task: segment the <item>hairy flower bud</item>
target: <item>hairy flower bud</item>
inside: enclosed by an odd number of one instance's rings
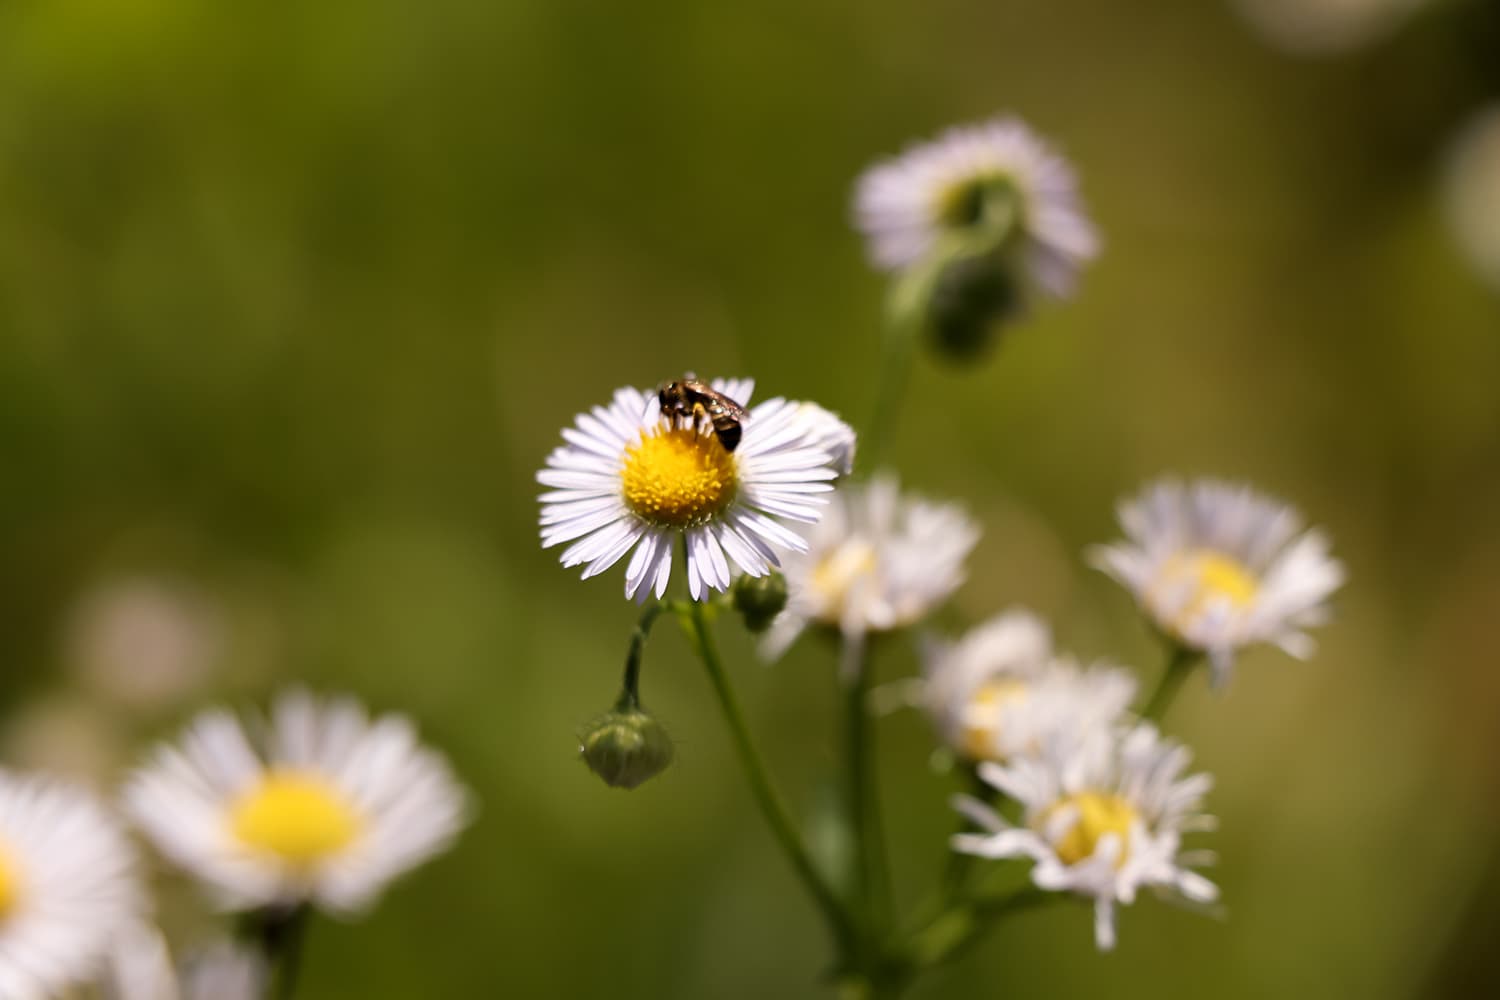
[[[633,789],[666,769],[674,757],[673,743],[664,726],[653,715],[638,707],[619,707],[594,721],[581,737],[580,754],[590,770],[612,787]]]
[[[732,593],[733,607],[741,615],[746,628],[751,632],[757,634],[764,632],[787,604],[788,594],[785,578],[780,572],[773,572],[761,577],[742,576],[735,583]]]

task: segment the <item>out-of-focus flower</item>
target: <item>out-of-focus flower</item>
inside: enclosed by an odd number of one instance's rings
[[[1327,621],[1327,599],[1344,582],[1344,567],[1330,555],[1328,539],[1318,530],[1302,531],[1302,519],[1294,509],[1246,487],[1205,479],[1188,485],[1168,480],[1151,485],[1139,497],[1122,503],[1118,513],[1127,541],[1091,549],[1090,561],[1130,590],[1155,625],[1176,642],[1210,656],[1215,684],[1227,683],[1236,650],[1262,641],[1275,644],[1294,657],[1308,658],[1315,644],[1303,630]]]
[[[83,682],[116,703],[134,708],[152,708],[177,702],[205,681],[223,645],[223,624],[208,597],[179,583],[142,575],[111,580],[86,593],[72,615],[66,638],[69,661]]]
[[[822,515],[825,497],[852,454],[853,432],[826,411],[777,398],[749,409],[735,450],[726,449],[707,418],[686,423],[662,413],[656,394],[627,387],[617,391],[611,404],[581,415],[562,433],[567,443],[552,452],[537,479],[553,490],[540,496],[543,547],[572,542],[560,557],[564,566],[584,565],[584,578],[600,574],[635,549],[626,569],[626,597],[665,595],[679,538],[686,538],[688,590],[695,601],[731,585],[731,562],[747,575],[762,576],[779,564],[777,551],[804,551],[806,542],[782,522],[814,523]],[[754,385],[748,380],[713,381],[712,389],[744,405]]]
[[[670,765],[674,756],[673,742],[664,726],[651,714],[638,706],[623,705],[596,720],[580,738],[580,755],[591,771],[612,787],[632,789],[660,773]]]
[[[124,832],[91,795],[50,780],[20,776],[0,771],[0,995],[10,1000],[43,1000],[65,993],[67,988],[93,980],[102,970],[119,929],[137,919],[143,907],[134,852]]]
[[[1269,43],[1287,52],[1310,55],[1331,54],[1352,50],[1379,40],[1398,28],[1426,0],[1232,0],[1234,6],[1246,22]]]
[[[221,941],[193,954],[178,968],[174,968],[165,941],[155,928],[142,924],[126,928],[118,937],[103,984],[106,1000],[264,1000],[269,979],[265,961],[259,954],[228,941]]]
[[[298,690],[278,698],[258,747],[237,718],[222,710],[207,711],[189,726],[179,745],[164,745],[128,780],[124,804],[135,822],[166,857],[201,880],[225,909],[285,908],[308,902],[342,913],[367,907],[391,880],[445,849],[467,820],[469,799],[440,755],[420,744],[409,720],[393,714],[371,719],[355,701],[343,698],[322,700]]]
[[[1448,154],[1444,195],[1448,221],[1458,243],[1480,275],[1496,290],[1500,292],[1500,105],[1494,105],[1478,114],[1465,126]]]
[[[1005,761],[1017,754],[1033,752],[1059,732],[1085,739],[1108,734],[1124,714],[1136,692],[1136,681],[1127,671],[1100,664],[1085,669],[1052,653],[1049,632],[1043,621],[1025,610],[1011,610],[974,629],[956,642],[931,641],[923,649],[924,675],[921,698],[947,746],[970,761]]]
[[[980,725],[980,714],[1023,693],[1028,682],[1042,672],[1053,653],[1050,630],[1044,621],[1025,609],[1011,609],[974,628],[956,641],[929,639],[922,646],[921,700],[947,745],[970,759],[988,759],[989,725]]]
[[[98,787],[112,780],[129,757],[132,749],[115,712],[71,690],[50,695],[21,705],[4,721],[0,757],[18,768],[45,773],[90,787]]]
[[[769,658],[779,656],[808,625],[827,626],[856,643],[866,635],[913,625],[955,591],[964,578],[963,563],[979,539],[979,529],[959,507],[901,495],[895,478],[883,475],[869,483],[842,489],[835,495],[824,518],[809,533],[808,550],[787,557],[784,566],[789,592],[788,608],[773,623],[762,649]]]
[[[867,170],[857,182],[854,220],[867,239],[871,260],[883,270],[903,270],[930,259],[950,237],[973,249],[999,253],[1020,263],[1027,281],[1053,297],[1067,297],[1082,266],[1097,254],[1099,240],[1079,198],[1075,176],[1069,163],[1017,118],[1001,117],[981,124],[957,127]]]
[[[1044,890],[1073,892],[1095,900],[1095,939],[1101,951],[1115,946],[1115,904],[1130,905],[1141,887],[1164,887],[1200,903],[1217,899],[1217,887],[1189,868],[1180,848],[1183,832],[1212,828],[1212,819],[1197,812],[1212,782],[1206,773],[1182,778],[1191,756],[1184,747],[1160,738],[1154,727],[1144,723],[1107,741],[1054,739],[1034,754],[1020,755],[1004,765],[986,762],[977,771],[984,781],[1022,806],[1022,824],[1014,825],[979,800],[960,796],[954,804],[985,832],[954,835],[953,849],[987,858],[1031,858],[1033,883]]]

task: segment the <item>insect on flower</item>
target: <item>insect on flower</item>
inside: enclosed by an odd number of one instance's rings
[[[673,422],[684,421],[690,426],[696,423],[700,417],[706,417],[711,423],[715,434],[725,451],[733,452],[740,442],[742,431],[741,422],[747,418],[747,413],[740,403],[715,390],[708,385],[695,379],[691,372],[682,379],[668,382],[658,390],[658,399],[661,413],[668,416]]]

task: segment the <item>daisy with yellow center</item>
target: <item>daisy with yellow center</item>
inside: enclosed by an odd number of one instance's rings
[[[540,497],[542,546],[570,543],[560,556],[564,566],[582,565],[585,579],[604,572],[631,552],[624,581],[627,598],[665,595],[678,542],[685,539],[688,591],[694,600],[729,587],[732,566],[749,576],[763,576],[781,563],[778,553],[804,550],[807,544],[786,523],[816,523],[837,477],[847,471],[853,455],[853,432],[841,420],[816,405],[773,399],[748,410],[735,448],[728,448],[705,415],[688,421],[663,415],[656,393],[628,388],[618,390],[610,404],[579,415],[536,478],[551,490]],[[750,380],[718,380],[711,387],[744,407],[754,388]]]
[[[823,519],[809,531],[807,550],[790,555],[783,564],[790,601],[768,634],[762,651],[770,658],[778,657],[808,626],[835,629],[854,645],[866,635],[914,625],[950,596],[964,580],[964,562],[978,540],[978,527],[959,507],[902,495],[894,478],[884,474],[863,485],[842,489],[834,496]]]
[[[932,717],[943,741],[964,760],[1004,762],[1017,754],[1032,753],[1061,730],[1075,735],[1106,733],[1121,719],[1137,691],[1134,677],[1125,670],[1101,664],[1082,669],[1073,660],[1054,654],[1048,625],[1030,611],[1013,608],[972,629],[957,641],[927,640],[923,648],[922,703]]]
[[[853,219],[867,239],[870,257],[882,270],[901,271],[928,259],[946,239],[981,230],[1006,233],[1006,247],[1019,258],[1029,282],[1051,297],[1064,298],[1071,292],[1081,267],[1098,254],[1099,240],[1081,202],[1073,169],[1051,146],[1015,117],[1000,117],[975,125],[956,127],[866,171],[858,181]]]
[[[95,978],[110,954],[117,930],[137,919],[143,907],[134,852],[123,830],[88,793],[48,780],[22,777],[0,770],[0,995],[10,1000],[47,1000]]]
[[[353,911],[368,905],[390,880],[444,849],[467,820],[467,798],[441,756],[419,744],[409,721],[394,715],[371,720],[360,706],[347,698],[322,701],[295,691],[278,700],[259,746],[237,719],[222,710],[209,712],[190,725],[179,746],[165,746],[129,780],[124,803],[135,821],[165,856],[203,881],[226,909],[243,910],[313,903],[335,911]]]
[[[1092,550],[1090,561],[1129,589],[1156,627],[1180,645],[1210,655],[1216,684],[1227,682],[1236,649],[1266,641],[1301,659],[1311,655],[1313,642],[1304,629],[1323,623],[1328,616],[1327,599],[1344,582],[1343,566],[1331,556],[1328,540],[1318,530],[1303,531],[1301,518],[1292,508],[1241,486],[1206,479],[1187,485],[1171,481],[1157,483],[1120,507],[1119,516],[1128,540]]]
[[[1212,828],[1213,820],[1198,811],[1212,780],[1207,774],[1183,776],[1191,757],[1186,748],[1160,737],[1154,727],[1142,723],[1130,729],[1106,730],[1104,739],[1078,737],[1085,734],[1053,733],[1036,752],[1019,756],[1004,764],[982,763],[977,772],[986,783],[1021,806],[1021,823],[1013,824],[977,798],[959,797],[954,804],[983,831],[955,835],[953,849],[985,858],[1030,858],[1032,882],[1041,889],[1076,893],[1094,900],[1096,945],[1103,951],[1115,946],[1115,907],[1132,903],[1141,887],[1167,890],[1199,903],[1217,899],[1217,887],[1187,866],[1191,855],[1180,850],[1183,833]]]

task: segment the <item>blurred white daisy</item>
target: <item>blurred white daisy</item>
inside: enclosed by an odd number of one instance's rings
[[[1445,173],[1444,198],[1448,223],[1461,248],[1478,273],[1496,290],[1500,292],[1500,105],[1492,105],[1477,115],[1465,126],[1448,152]]]
[[[1318,530],[1302,531],[1302,520],[1293,508],[1238,485],[1203,479],[1188,486],[1171,480],[1153,484],[1139,497],[1120,504],[1119,518],[1128,540],[1090,550],[1091,562],[1128,588],[1155,625],[1176,642],[1210,656],[1215,684],[1226,683],[1236,649],[1259,642],[1273,643],[1294,657],[1308,658],[1315,645],[1304,629],[1327,621],[1327,599],[1344,581],[1343,566],[1330,556],[1328,539]]]
[[[178,968],[174,966],[164,939],[155,928],[142,924],[125,928],[119,935],[102,986],[107,1000],[264,1000],[269,977],[264,958],[256,952],[226,940],[218,942],[193,954]]]
[[[805,551],[806,542],[782,522],[816,523],[839,472],[852,460],[853,431],[822,408],[776,398],[749,409],[737,447],[727,450],[706,418],[687,425],[662,414],[656,393],[623,387],[609,405],[578,416],[573,427],[562,431],[567,444],[554,450],[536,479],[553,490],[541,495],[541,535],[544,548],[570,542],[560,557],[564,566],[584,565],[584,579],[602,573],[634,549],[626,569],[626,597],[665,595],[679,538],[686,538],[688,590],[694,601],[731,585],[731,563],[748,576],[762,576],[779,564],[778,551]],[[716,380],[712,388],[743,406],[754,388],[751,380]]]
[[[366,907],[391,880],[446,848],[468,818],[467,796],[440,755],[420,744],[409,720],[393,714],[370,720],[361,706],[347,698],[321,700],[299,690],[278,698],[267,725],[257,728],[258,741],[228,712],[214,709],[190,724],[179,745],[164,745],[129,778],[124,797],[128,813],[166,857],[205,883],[223,908],[237,910],[293,906],[306,902],[344,913]]]
[[[914,624],[952,594],[964,579],[963,563],[979,539],[978,527],[959,507],[901,495],[895,478],[881,476],[866,484],[845,488],[835,494],[823,519],[809,533],[807,550],[787,556],[783,567],[789,594],[787,607],[772,625],[762,650],[770,658],[778,657],[809,624],[837,629],[854,646],[867,633],[884,632]]]
[[[1038,616],[1017,608],[976,627],[956,642],[930,641],[923,645],[922,703],[932,717],[944,742],[962,757],[974,761],[1005,761],[1015,754],[1033,752],[1054,733],[1065,730],[1083,737],[1107,733],[1122,717],[1136,693],[1134,676],[1118,668],[1100,664],[1083,669],[1070,659],[1053,655],[1048,627]]]
[[[1269,43],[1287,52],[1306,55],[1333,54],[1352,50],[1379,40],[1403,24],[1427,0],[1232,0],[1232,4],[1247,23]]]
[[[1206,774],[1181,777],[1191,758],[1185,747],[1160,738],[1152,725],[1141,724],[1106,742],[1053,739],[1037,753],[1018,756],[1005,765],[989,762],[978,765],[981,779],[1022,806],[1021,824],[1015,826],[977,798],[957,797],[954,805],[985,832],[957,834],[951,840],[955,850],[987,858],[1031,858],[1033,883],[1044,890],[1073,892],[1095,900],[1095,938],[1101,951],[1115,946],[1115,904],[1130,905],[1141,887],[1169,890],[1198,903],[1217,899],[1217,887],[1189,868],[1180,847],[1182,833],[1213,828],[1213,819],[1197,812],[1213,780]]]
[[[135,867],[135,854],[124,832],[91,795],[49,780],[20,776],[0,771],[0,996],[10,1000],[44,1000],[97,977],[109,955],[118,929],[137,919],[143,905]]]
[[[1072,167],[1016,117],[1001,117],[981,124],[952,128],[933,141],[914,146],[901,155],[868,169],[857,182],[854,221],[867,238],[870,255],[876,266],[888,270],[905,269],[929,257],[947,236],[1008,229],[1007,243],[1021,256],[1030,279],[1050,296],[1068,296],[1081,266],[1098,254],[1098,236],[1082,205]]]

